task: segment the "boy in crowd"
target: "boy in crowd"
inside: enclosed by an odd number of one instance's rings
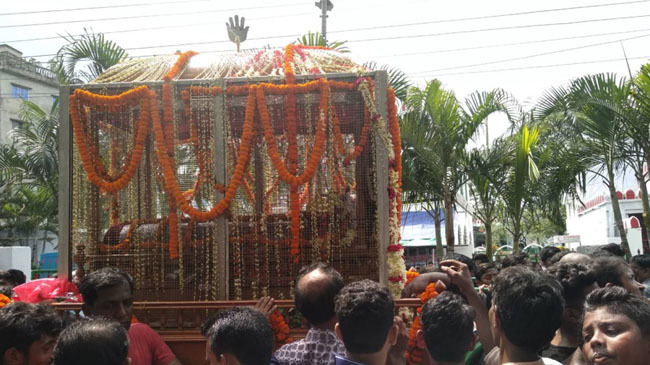
[[[644,290],[643,294],[648,298],[650,298],[650,255],[646,254],[634,256],[631,261],[631,267],[634,273],[636,281],[644,285]]]
[[[274,335],[271,327],[267,319],[260,311],[246,307],[236,307],[222,312],[215,317],[205,322],[201,328],[203,336],[207,337],[206,350],[206,357],[211,365],[251,365],[278,364],[271,358],[274,344]]]
[[[586,298],[584,319],[582,326],[582,333],[584,344],[582,348],[586,359],[589,364],[639,365],[647,365],[650,361],[650,303],[646,299],[632,294],[620,287],[612,286],[594,290]]]
[[[564,295],[565,305],[560,328],[556,331],[555,335],[551,341],[549,348],[543,351],[542,355],[560,362],[563,362],[572,356],[579,345],[579,324],[582,317],[585,298],[591,291],[597,288],[594,272],[590,267],[582,264],[575,264],[560,262],[549,268],[549,273],[555,277],[562,284]]]
[[[542,349],[549,344],[561,324],[564,308],[564,300],[562,296],[562,287],[556,279],[548,275],[537,272],[522,266],[516,266],[502,270],[493,283],[493,304],[489,313],[494,339],[498,347],[486,356],[486,363],[493,357],[498,355],[498,363],[538,365],[561,364],[554,360],[538,356]]]
[[[302,269],[297,277],[294,293],[294,299],[296,308],[309,323],[310,327],[304,339],[287,344],[276,351],[275,356],[280,364],[334,364],[334,355],[345,355],[345,348],[343,344],[337,337],[334,328],[338,320],[334,308],[335,297],[344,286],[343,278],[335,269],[324,263],[318,263]]]
[[[464,364],[465,353],[474,348],[476,340],[473,332],[474,318],[474,311],[459,295],[446,291],[426,303],[422,309],[421,316],[422,329],[418,331],[417,336],[418,341],[424,341],[431,365],[446,364]]]
[[[551,265],[550,261],[553,256],[557,254],[561,251],[559,248],[552,246],[545,246],[542,250],[540,256],[542,268],[545,271],[549,269]]]
[[[549,343],[560,326],[565,303],[562,297],[562,288],[559,282],[549,275],[541,273],[520,265],[502,270],[493,282],[493,304],[489,311],[489,326],[483,319],[485,308],[472,286],[468,268],[462,263],[451,260],[441,262],[442,270],[448,274],[452,282],[458,286],[476,312],[476,322],[482,344],[487,353],[485,363],[489,365],[496,364],[559,365],[560,363],[554,360],[538,356],[542,349]],[[497,347],[490,340],[491,335]]]
[[[497,276],[499,271],[494,264],[489,263],[485,264],[480,264],[476,272],[476,283],[480,288],[485,287],[490,287],[492,282],[493,278]]]
[[[83,297],[84,302],[81,308],[86,316],[102,316],[117,321],[126,329],[130,344],[128,356],[132,359],[133,363],[139,365],[181,365],[175,356],[157,333],[147,325],[142,323],[131,324],[132,318],[134,285],[131,276],[120,269],[111,267],[106,267],[87,274],[80,285],[79,290]]]
[[[398,336],[405,337],[406,328],[399,318],[394,316],[394,303],[391,295],[385,286],[370,280],[363,280],[349,284],[342,289],[336,299],[335,310],[338,317],[338,322],[335,327],[336,334],[344,343],[346,351],[345,357],[336,355],[335,360],[336,365],[386,365],[390,349],[398,342]],[[393,349],[393,353],[398,355],[392,357],[389,363],[404,362],[404,354],[407,342]]]
[[[58,337],[63,327],[62,320],[51,306],[44,304],[31,304],[23,302],[15,302],[7,305],[0,310],[0,364],[7,365],[49,365],[52,359],[53,351]]]
[[[622,287],[634,295],[641,295],[645,287],[634,279],[634,273],[629,265],[622,259],[618,257],[609,255],[611,256],[598,257],[594,262],[593,266],[597,282],[599,287],[612,286],[618,286]]]
[[[131,363],[128,354],[129,342],[127,338],[127,331],[117,322],[100,317],[81,319],[70,325],[61,333],[54,351],[54,365],[127,365]]]

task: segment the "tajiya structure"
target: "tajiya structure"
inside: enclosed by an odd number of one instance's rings
[[[398,296],[405,276],[399,234],[401,151],[394,92],[388,87],[386,72],[369,72],[337,51],[316,47],[289,45],[286,49],[234,54],[216,59],[191,52],[167,56],[134,59],[112,67],[90,84],[62,88],[61,123],[60,275],[67,276],[75,264],[80,275],[107,265],[121,267],[135,276],[136,300],[225,300],[252,299],[267,295],[290,299],[293,280],[301,266],[318,261],[329,262],[350,280],[369,278],[389,284]]]

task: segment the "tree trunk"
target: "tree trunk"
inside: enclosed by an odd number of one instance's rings
[[[521,226],[520,222],[514,222],[513,237],[513,253],[518,253],[519,251],[519,247],[521,236]]]
[[[454,229],[453,206],[455,200],[450,191],[448,187],[444,187],[444,206],[445,212],[444,216],[445,220],[445,228],[447,248],[447,254],[453,254],[455,250],[454,251],[455,238]]]
[[[645,180],[645,174],[643,174],[639,180],[640,190],[641,188],[641,194],[640,198],[642,202],[643,208],[643,219],[646,231],[646,235],[647,241],[642,242],[643,246],[643,254],[650,254],[650,245],[648,241],[650,238],[650,206],[648,198],[648,191],[647,186]],[[646,154],[645,159],[649,164],[650,154]]]
[[[436,257],[439,263],[442,258],[444,253],[443,250],[441,231],[440,207],[440,203],[436,201],[434,204],[435,209],[434,212],[435,231],[436,247]]]
[[[618,199],[616,192],[613,168],[609,165],[607,165],[608,178],[609,180],[607,183],[610,195],[615,221],[616,226],[619,232],[621,240],[621,246],[625,253],[625,256],[628,260],[630,257],[630,251],[625,230],[624,227]]]
[[[488,258],[489,261],[492,262],[492,231],[491,222],[487,221],[489,222],[485,222],[486,240],[486,254]]]

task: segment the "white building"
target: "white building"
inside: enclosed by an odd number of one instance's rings
[[[5,44],[0,44],[0,143],[9,143],[9,130],[19,127],[24,122],[19,116],[19,112],[23,104],[23,99],[28,100],[36,104],[44,110],[49,111],[59,94],[59,84],[54,72],[24,59],[21,52]]]
[[[433,217],[427,212],[421,204],[404,204],[401,219],[401,243],[405,248],[407,266],[423,266],[434,261],[435,247],[435,223]],[[463,186],[456,196],[457,201],[454,216],[455,252],[472,258],[474,249],[473,208],[467,197],[469,193],[467,186]],[[444,209],[440,208],[442,244],[446,253],[446,240],[444,216]]]
[[[589,247],[583,246],[597,246],[621,242],[621,235],[615,223],[612,203],[607,186],[598,178],[592,180],[588,185],[586,193],[581,198],[584,206],[577,201],[571,201],[566,204],[568,236],[556,237],[557,243],[564,243],[567,248],[582,251],[589,251]],[[642,252],[642,241],[646,239],[642,216],[643,211],[639,186],[632,173],[622,174],[616,178],[617,195],[619,200],[619,205],[632,255]]]

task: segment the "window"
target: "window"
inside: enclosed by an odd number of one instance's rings
[[[21,120],[15,119],[10,119],[11,121],[12,129],[19,129],[24,127],[25,122]]]
[[[29,88],[15,84],[12,84],[12,97],[17,98],[21,98],[27,100],[28,100],[28,96]]]

